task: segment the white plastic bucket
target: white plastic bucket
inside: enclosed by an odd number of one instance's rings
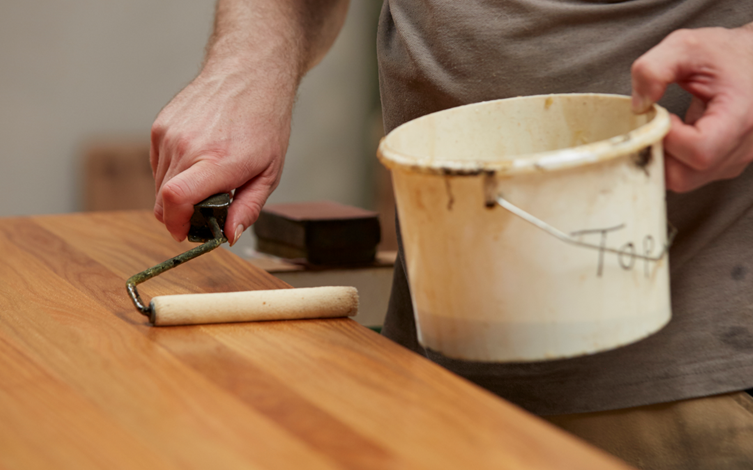
[[[643,116],[631,113],[629,96],[577,94],[523,97],[462,106],[418,118],[391,131],[379,145],[379,158],[392,172],[419,343],[452,358],[481,361],[510,362],[566,358],[610,349],[642,339],[663,327],[671,319],[662,141],[670,126],[668,112],[657,105]]]

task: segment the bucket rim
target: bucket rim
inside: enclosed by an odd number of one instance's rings
[[[512,159],[501,161],[482,161],[436,160],[432,158],[412,156],[393,150],[389,145],[390,136],[404,127],[425,119],[429,119],[437,115],[459,109],[520,100],[536,100],[553,97],[579,97],[630,100],[630,96],[615,94],[593,93],[560,93],[524,96],[477,102],[447,109],[425,115],[402,124],[391,131],[380,140],[377,152],[378,159],[389,169],[400,169],[415,173],[463,176],[500,173],[512,175],[526,173],[556,171],[606,161],[623,156],[636,153],[661,141],[669,131],[670,125],[669,113],[666,109],[656,104],[643,114],[654,113],[653,117],[648,122],[629,132],[611,138],[573,147],[548,151],[515,155]]]

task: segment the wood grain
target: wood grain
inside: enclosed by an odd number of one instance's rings
[[[187,249],[188,244],[177,244],[146,211],[4,219],[0,225],[0,468],[241,468],[382,469],[387,468],[606,469],[627,467],[348,319],[309,320],[154,328],[135,310],[125,292],[125,278]],[[157,295],[287,288],[286,284],[220,248],[139,286],[145,298]]]

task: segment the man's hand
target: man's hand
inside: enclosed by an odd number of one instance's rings
[[[344,21],[348,4],[348,0],[218,0],[214,32],[207,49],[207,56],[201,73],[162,110],[152,127],[150,158],[156,186],[155,214],[178,242],[186,238],[194,205],[215,193],[235,191],[224,229],[231,246],[257,218],[266,200],[279,183],[288,144],[294,99],[301,77],[321,59],[334,41]]]
[[[676,83],[694,96],[684,120],[671,114],[671,130],[664,140],[666,159],[666,179],[668,189],[678,192],[690,191],[713,181],[737,177],[753,160],[753,25],[735,29],[709,28],[676,31],[634,62],[632,68],[633,92],[633,112],[644,112],[662,96],[670,83]]]
[[[286,90],[279,84],[269,83],[268,77],[260,77],[260,72],[243,73],[221,73],[212,77],[203,73],[180,93],[162,110],[152,127],[151,140],[151,161],[156,187],[155,217],[161,221],[176,240],[181,241],[186,237],[194,204],[215,193],[235,191],[225,227],[226,235],[232,245],[258,216],[265,201],[279,183],[290,132],[290,121],[296,82],[290,80]]]

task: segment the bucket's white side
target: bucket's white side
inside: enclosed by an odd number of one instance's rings
[[[666,217],[664,199],[662,147],[660,142],[653,145],[648,163],[636,153],[605,162],[554,172],[530,173],[513,177],[495,176],[496,190],[509,201],[566,233],[590,231],[580,237],[583,241],[624,250],[623,256],[564,243],[498,206],[487,208],[488,176],[443,176],[393,168],[393,178],[420,344],[454,358],[481,361],[528,361],[570,357],[605,350],[636,341],[660,329],[670,318],[668,262],[666,255],[659,263],[631,257],[630,253],[659,256],[666,242]]]

